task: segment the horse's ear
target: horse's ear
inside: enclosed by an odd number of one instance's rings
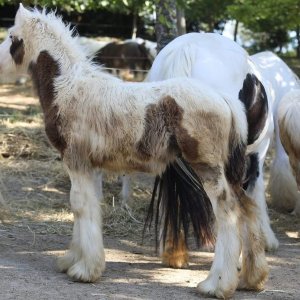
[[[16,19],[23,19],[29,16],[30,14],[30,12],[25,8],[24,7],[21,2],[19,5],[19,8],[16,15]]]

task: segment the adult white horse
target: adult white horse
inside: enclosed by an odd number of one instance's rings
[[[251,56],[252,59],[265,79],[269,81],[271,88],[271,94],[274,103],[273,108],[275,131],[275,156],[271,168],[269,184],[272,204],[279,209],[288,212],[294,211],[294,213],[300,214],[299,209],[296,209],[296,203],[300,203],[300,195],[298,191],[296,181],[292,173],[288,156],[281,142],[280,137],[278,123],[278,107],[284,95],[296,89],[300,89],[300,83],[299,79],[293,71],[278,56],[271,52],[265,51]]]
[[[106,73],[89,59],[68,27],[55,14],[25,9],[21,4],[15,19],[15,24],[9,31],[9,35],[0,46],[0,69],[2,73],[29,70],[38,93],[43,112],[46,133],[51,143],[60,153],[71,178],[70,202],[74,217],[73,235],[70,250],[58,260],[60,269],[76,280],[92,282],[100,277],[105,267],[101,214],[98,196],[98,177],[94,175],[101,169],[119,172],[143,171],[162,177],[160,199],[164,209],[163,219],[164,229],[163,236],[170,235],[177,247],[180,229],[186,238],[190,220],[197,239],[209,240],[213,238],[211,230],[211,213],[213,208],[217,226],[217,237],[214,261],[208,278],[197,286],[200,292],[226,299],[233,294],[239,282],[241,287],[252,289],[262,289],[266,279],[268,271],[255,205],[241,187],[245,164],[247,136],[247,119],[241,102],[216,92],[207,85],[191,79],[175,79],[154,83],[126,83]],[[243,100],[248,87],[258,86],[264,89],[254,76],[246,76],[242,96]],[[243,258],[239,275],[239,258],[242,249]],[[247,98],[251,107],[255,99]],[[255,137],[260,128],[251,133]]]
[[[159,53],[154,61],[151,69],[146,80],[151,81],[157,81],[170,78],[181,77],[195,78],[210,85],[214,89],[219,92],[226,95],[238,102],[242,101],[247,112],[247,118],[249,130],[247,151],[248,155],[247,171],[244,180],[244,187],[249,195],[255,200],[259,210],[259,216],[262,230],[265,238],[267,250],[272,250],[278,248],[278,242],[270,226],[265,199],[265,191],[263,177],[263,165],[266,154],[273,132],[273,124],[272,111],[273,99],[270,88],[269,82],[264,79],[246,52],[237,44],[231,40],[218,34],[208,33],[191,33],[179,37],[171,42]],[[247,76],[255,76],[257,80],[254,86],[247,86],[247,81],[244,81]],[[265,87],[266,93],[263,93],[262,87]],[[178,261],[178,265],[183,264]]]

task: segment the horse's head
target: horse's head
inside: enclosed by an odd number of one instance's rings
[[[64,54],[64,57],[69,57],[70,60],[85,58],[86,56],[82,49],[73,37],[73,30],[70,29],[70,25],[64,24],[61,18],[55,15],[55,12],[46,13],[45,9],[41,11],[37,9],[25,9],[21,3],[16,14],[14,26],[9,29],[7,38],[4,41],[0,46],[0,73],[5,74],[19,72],[27,72],[28,68],[31,63],[36,61],[41,51],[46,51],[56,60]]]
[[[29,62],[29,53],[34,49],[34,45],[32,45],[32,36],[34,32],[33,28],[35,27],[32,16],[32,12],[26,9],[20,3],[20,6],[15,17],[15,21],[14,26],[9,29],[8,34],[6,38],[0,46],[0,72],[3,74],[19,72],[23,72],[27,70]]]

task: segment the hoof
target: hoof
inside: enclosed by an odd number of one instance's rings
[[[242,274],[238,287],[239,290],[251,290],[260,291],[264,289],[264,286],[266,281],[268,277],[268,271],[266,271],[260,274],[255,274],[253,277]]]
[[[232,297],[236,289],[236,287],[235,285],[227,288],[222,287],[218,284],[215,284],[215,281],[214,281],[209,278],[199,283],[197,287],[197,291],[202,294],[204,295],[218,297],[216,298],[223,299],[227,299]]]
[[[167,245],[162,255],[162,263],[167,266],[173,268],[187,268],[188,266],[189,258],[187,249],[183,235],[181,234],[177,245],[174,245],[172,240],[171,239],[167,241]]]
[[[264,260],[260,267],[256,265],[256,267],[251,269],[249,268],[245,270],[242,269],[239,282],[238,289],[260,291],[264,289],[264,286],[266,281],[268,277],[269,269],[267,264],[265,260]]]
[[[279,246],[279,243],[277,239],[273,233],[273,236],[270,238],[266,238],[265,241],[265,250],[269,252],[273,252],[277,250]]]
[[[68,276],[72,278],[74,281],[87,282],[94,282],[98,279],[99,279],[103,272],[105,268],[105,262],[99,262],[92,265],[90,262],[89,264],[83,260],[80,260],[71,267],[69,268],[67,272]]]
[[[73,251],[69,250],[68,250],[65,255],[62,256],[57,259],[57,265],[60,272],[67,272],[69,268],[77,262],[79,258]]]
[[[80,259],[78,255],[74,251],[70,250],[63,256],[58,258],[57,264],[60,271],[68,274],[72,279],[76,281],[87,282],[95,282],[101,275],[105,268],[105,258],[104,254],[97,256],[94,260],[88,259]]]
[[[171,255],[168,253],[164,253],[162,257],[162,263],[166,266],[177,269],[187,268],[189,264],[188,261],[188,254],[186,253],[183,254],[173,253]]]

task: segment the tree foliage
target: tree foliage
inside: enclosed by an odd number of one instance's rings
[[[299,26],[300,18],[300,0],[236,0],[233,4],[229,5],[227,9],[229,13],[233,18],[238,20],[244,23],[247,27],[255,32],[265,28],[266,26],[271,24],[277,28],[284,28],[290,30],[294,30],[298,24]]]
[[[290,39],[288,33],[290,31],[295,31],[299,54],[300,56],[300,0],[175,0],[178,6],[184,9],[186,18],[190,24],[192,22],[199,25],[197,28],[204,31],[215,31],[217,30],[221,32],[227,20],[234,19],[240,24],[242,23],[245,27],[253,32],[255,37],[259,37],[259,45],[261,49],[268,48],[273,49],[277,47],[282,48]],[[69,13],[74,12],[80,13],[91,10],[105,10],[113,12],[121,13],[133,16],[133,29],[136,25],[136,21],[139,16],[143,21],[151,18],[155,9],[155,0],[72,0],[24,0],[22,4],[29,5],[38,5],[52,7],[57,7],[61,10]],[[0,5],[12,4],[17,6],[20,0],[0,0]],[[164,16],[160,15],[158,22],[163,23]]]
[[[211,32],[215,30],[221,29],[222,23],[229,18],[227,10],[228,5],[230,5],[235,1],[233,0],[193,0],[181,1],[181,5],[184,5],[186,10],[186,17],[191,20],[199,21],[200,29],[202,30]]]
[[[288,33],[289,31],[298,30],[300,23],[300,0],[235,0],[232,4],[227,7],[228,14],[233,18],[243,23],[245,27],[256,33],[261,33],[260,48],[264,49],[267,48],[274,49],[279,46],[280,51],[282,47],[290,41]]]

